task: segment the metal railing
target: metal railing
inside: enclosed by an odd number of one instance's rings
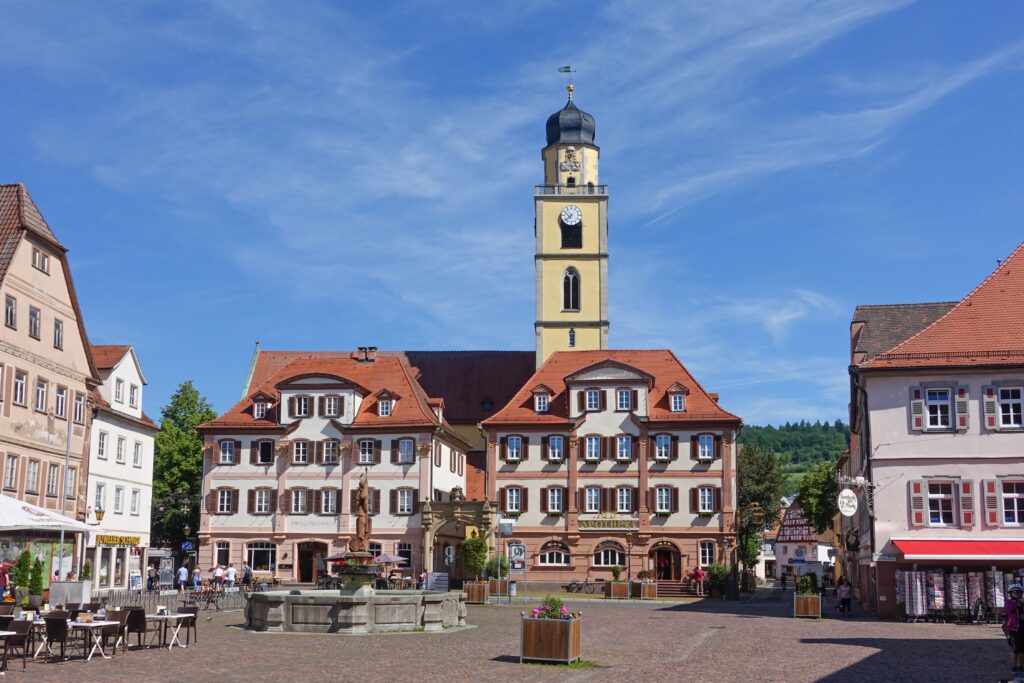
[[[585,185],[535,185],[535,195],[607,195],[607,185],[596,185],[589,184]]]
[[[193,591],[189,588],[185,594],[179,594],[177,590],[146,591],[142,590],[116,589],[99,589],[92,592],[92,602],[101,602],[106,599],[107,604],[113,607],[128,606],[142,606],[150,613],[154,613],[158,605],[167,606],[173,610],[180,606],[181,601],[191,597]],[[239,610],[244,608],[246,601],[243,592],[236,586],[232,589],[225,589],[218,597],[218,603],[220,610]]]

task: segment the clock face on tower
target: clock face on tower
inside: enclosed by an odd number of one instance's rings
[[[582,212],[576,205],[569,205],[564,207],[560,214],[560,218],[562,223],[567,226],[575,226],[581,223],[582,216]]]

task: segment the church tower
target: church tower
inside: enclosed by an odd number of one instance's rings
[[[546,127],[547,144],[542,151],[544,166],[544,184],[535,187],[536,342],[537,366],[541,365],[552,352],[567,350],[599,350],[608,348],[607,262],[607,186],[599,184],[598,171],[600,150],[594,143],[596,123],[593,116],[580,110],[573,101],[573,85],[568,85],[568,102],[562,109],[549,117]]]

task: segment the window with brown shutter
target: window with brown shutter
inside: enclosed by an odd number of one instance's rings
[[[370,489],[371,499],[371,509],[370,514],[375,515],[380,515],[380,498],[381,500],[380,490],[376,489]]]
[[[927,526],[928,518],[926,514],[925,504],[927,495],[926,480],[912,480],[908,481],[909,497],[909,509],[910,525],[916,527]]]
[[[679,487],[672,487],[672,507],[671,509],[673,513],[678,513],[680,510],[680,492]]]
[[[296,417],[296,397],[290,397],[288,400],[288,405],[289,417],[292,418]]]
[[[714,438],[714,452],[713,458],[717,460],[722,458],[722,437],[717,435]]]
[[[671,438],[670,456],[670,460],[674,461],[678,459],[679,455],[679,435],[672,435]]]
[[[633,487],[631,492],[630,511],[631,513],[635,513],[639,508],[639,503],[638,499],[639,493],[639,487]]]
[[[206,511],[211,514],[217,514],[217,501],[218,489],[210,489],[205,498]]]
[[[520,461],[525,461],[528,459],[529,451],[529,444],[530,440],[528,436],[523,436],[521,443],[521,450]]]
[[[240,493],[238,489],[231,489],[232,500],[231,505],[231,513],[236,514],[238,513]]]
[[[689,489],[690,507],[690,514],[699,514],[699,509],[698,488],[694,487]]]
[[[577,394],[578,411],[581,413],[586,412],[586,394],[585,390],[580,390]]]
[[[520,509],[522,513],[528,512],[528,499],[529,501],[528,489],[525,487],[520,487],[521,505]]]
[[[549,436],[542,436],[540,443],[540,458],[542,461],[546,461],[549,459],[548,454],[548,450]]]
[[[322,416],[326,416],[326,397],[320,396],[317,403],[318,407],[318,412],[317,410],[318,415]]]
[[[508,457],[507,444],[507,437],[499,437],[499,451],[498,455],[499,459],[503,461],[507,461]]]
[[[714,490],[714,504],[713,508],[714,512],[721,512],[723,508],[722,488],[717,486]]]
[[[603,389],[599,391],[600,405],[600,411],[607,411],[607,391]]]
[[[259,461],[259,448],[258,441],[250,441],[250,457],[249,461],[251,465],[256,465]]]
[[[254,515],[256,512],[256,489],[250,489],[247,494],[247,513],[250,515]]]
[[[322,491],[318,489],[319,490],[312,491],[313,497],[313,504],[311,512],[314,514],[322,514],[323,506],[323,495]]]
[[[399,439],[392,439],[390,447],[390,460],[391,464],[399,464]]]
[[[374,464],[381,464],[382,446],[382,440],[374,440]]]
[[[389,493],[389,514],[394,515],[398,514],[398,489],[392,488]]]
[[[693,460],[699,460],[699,437],[700,436],[696,435],[691,436],[690,449],[690,458]]]
[[[278,508],[282,514],[286,515],[291,514],[291,490],[286,488],[279,497],[278,504]]]
[[[639,411],[639,390],[632,390],[632,404],[631,411]]]

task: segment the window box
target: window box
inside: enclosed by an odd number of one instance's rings
[[[486,604],[489,597],[489,582],[466,582],[463,587],[464,591],[467,595],[466,602],[472,604]]]
[[[673,513],[666,510],[656,511],[652,514],[657,517],[668,517]],[[710,516],[709,512],[706,516]]]
[[[697,517],[708,518],[713,517],[716,513],[711,511],[702,511],[697,513]]]
[[[657,583],[650,581],[646,581],[642,582],[633,582],[631,585],[632,589],[631,593],[633,598],[637,598],[642,600],[647,599],[657,599]]]
[[[581,659],[581,617],[577,615],[574,619],[545,619],[528,617],[524,615],[521,619],[521,643],[520,662],[528,660],[556,662],[568,664]]]
[[[561,518],[565,516],[565,511],[549,511],[545,514],[550,517]]]
[[[805,617],[821,619],[821,595],[804,595],[794,594],[794,617]]]
[[[630,583],[623,581],[609,581],[605,583],[605,594],[607,599],[628,599],[630,596]]]

